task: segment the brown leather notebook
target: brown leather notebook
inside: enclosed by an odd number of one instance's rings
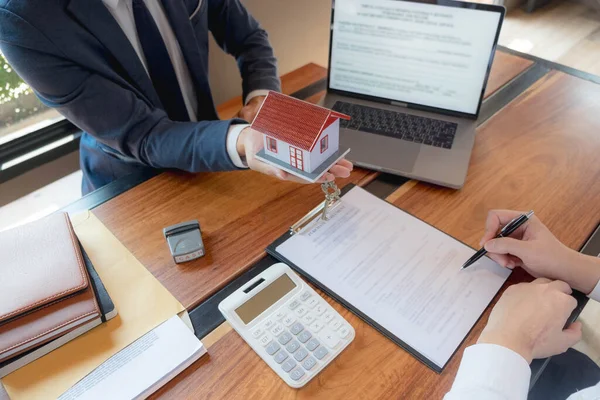
[[[59,337],[86,324],[92,327],[100,323],[101,315],[87,272],[79,246],[69,219],[67,213],[57,213],[35,222],[8,231],[0,232],[0,362]]]

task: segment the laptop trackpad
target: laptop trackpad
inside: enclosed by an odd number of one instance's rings
[[[422,144],[418,144],[375,134],[346,129],[340,129],[340,141],[342,146],[346,146],[352,149],[346,158],[358,164],[377,170],[381,169],[390,171],[411,173],[413,169],[417,159]]]

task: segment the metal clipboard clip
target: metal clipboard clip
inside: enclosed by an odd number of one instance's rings
[[[325,200],[307,214],[290,228],[290,234],[295,234],[301,231],[306,226],[320,216],[322,220],[326,221],[329,220],[330,212],[341,203],[341,196],[340,198],[341,191],[337,186],[334,181],[326,182],[321,185],[321,188],[325,195]]]

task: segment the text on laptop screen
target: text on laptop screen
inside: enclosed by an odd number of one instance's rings
[[[330,66],[330,88],[338,90],[465,113],[476,114],[501,14],[497,12],[391,0],[335,0],[334,21]]]

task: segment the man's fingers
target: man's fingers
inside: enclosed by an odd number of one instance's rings
[[[504,238],[492,239],[485,243],[484,247],[488,252],[498,254],[510,254],[523,259],[524,254],[527,250],[527,243],[521,240],[516,239],[506,237],[508,238]]]
[[[522,214],[521,212],[508,210],[491,210],[488,214],[485,225],[485,230],[484,235],[480,241],[480,245],[484,244],[488,241],[494,238],[502,227],[507,224],[513,219],[518,216]]]
[[[551,281],[548,285],[568,295],[572,294],[572,290],[570,286],[565,282],[559,280]],[[575,301],[575,305],[576,307],[576,303]]]
[[[351,172],[353,169],[353,164],[349,161],[345,159],[341,159],[343,160],[338,161],[336,165],[338,165],[350,170]]]
[[[352,171],[348,168],[340,165],[335,165],[330,168],[329,173],[336,177],[345,178],[349,177],[351,172]]]
[[[504,267],[510,268],[509,265],[509,256],[504,254],[496,254],[488,253],[487,256],[494,261],[500,265]]]
[[[531,282],[533,284],[547,284],[553,281],[549,280],[551,279],[545,278],[538,278]]]
[[[563,348],[567,349],[571,347],[580,341],[582,336],[582,322],[576,321],[568,326],[567,328],[563,330],[563,338],[565,347]]]

